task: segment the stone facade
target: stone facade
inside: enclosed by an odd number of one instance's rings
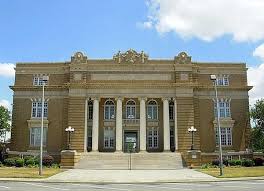
[[[17,63],[15,85],[10,87],[14,91],[13,104],[13,123],[10,150],[24,152],[37,152],[39,148],[39,138],[38,129],[41,124],[41,119],[33,110],[33,102],[41,101],[42,87],[38,82],[44,74],[49,76],[49,80],[45,88],[45,102],[47,102],[47,115],[44,120],[44,126],[47,130],[45,150],[52,155],[59,156],[61,151],[67,148],[68,140],[65,130],[69,125],[75,129],[71,137],[71,149],[81,152],[93,151],[106,152],[127,152],[129,142],[133,142],[134,152],[140,152],[144,151],[153,152],[174,151],[184,153],[191,149],[192,137],[187,129],[193,125],[197,130],[194,135],[194,149],[199,151],[199,162],[217,154],[218,148],[216,141],[216,119],[214,109],[216,101],[213,82],[209,79],[211,74],[216,74],[220,80],[218,86],[219,100],[223,102],[224,106],[221,111],[221,122],[223,130],[224,152],[244,152],[248,146],[249,125],[248,106],[248,91],[252,88],[247,83],[247,69],[245,63],[205,63],[192,61],[190,56],[183,52],[171,59],[151,59],[143,51],[139,53],[133,50],[128,50],[127,52],[114,54],[113,59],[91,59],[80,52],[75,53],[69,62],[45,63]],[[190,154],[183,154],[183,158],[188,158]]]

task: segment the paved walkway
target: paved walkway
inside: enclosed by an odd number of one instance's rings
[[[77,182],[82,183],[86,182],[93,183],[137,183],[158,182],[177,182],[200,181],[215,181],[217,178],[208,175],[203,173],[201,173],[191,169],[167,170],[91,170],[75,169],[71,169],[53,176],[49,178],[45,179],[45,181],[50,182]]]

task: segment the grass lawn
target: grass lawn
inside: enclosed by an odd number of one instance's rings
[[[56,174],[63,171],[64,170],[62,170],[58,168],[43,168],[43,172],[42,176],[39,176],[38,173],[39,173],[38,168],[27,168],[21,167],[23,168],[7,167],[0,167],[0,178],[46,178]]]
[[[219,174],[219,168],[198,169],[196,169],[200,172],[202,172],[211,175],[215,177],[222,178],[228,178],[245,177],[251,177],[264,176],[264,166],[259,166],[261,167],[224,167],[223,171],[224,175],[220,177]]]

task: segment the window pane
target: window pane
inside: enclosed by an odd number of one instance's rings
[[[153,106],[153,119],[157,119],[157,106]]]

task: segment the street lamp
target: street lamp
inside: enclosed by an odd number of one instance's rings
[[[70,126],[64,130],[67,132],[68,132],[68,150],[70,150],[71,140],[71,133],[74,132],[74,128],[73,128]]]
[[[198,131],[197,130],[196,128],[193,127],[195,126],[191,126],[191,128],[188,128],[188,132],[191,133],[192,133],[192,141],[191,150],[194,150],[194,132]]]
[[[220,112],[218,96],[217,91],[217,82],[216,84],[217,79],[216,75],[210,75],[210,79],[214,82],[215,95],[217,106],[216,104],[217,110],[217,118],[218,134],[219,150],[219,157],[220,161],[219,162],[220,172],[220,176],[224,175],[223,174],[223,166],[222,149],[221,135],[220,120]]]
[[[39,164],[40,162],[39,167],[39,175],[42,175],[42,165],[43,149],[43,130],[44,114],[44,89],[45,85],[48,81],[49,80],[49,76],[42,76],[42,105],[41,120],[41,125],[40,140],[40,157],[39,161],[40,159]]]

